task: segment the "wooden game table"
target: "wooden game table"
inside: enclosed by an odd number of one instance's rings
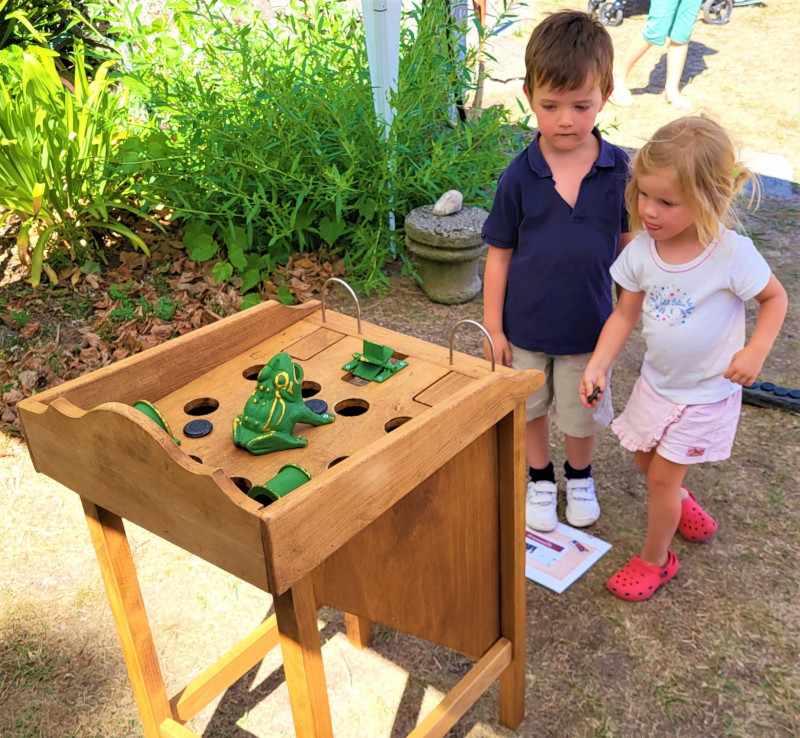
[[[477,662],[410,736],[442,736],[498,677],[500,720],[515,729],[524,716],[525,635],[524,518],[525,472],[525,398],[543,383],[540,372],[518,372],[398,333],[328,310],[317,301],[294,307],[270,301],[20,402],[22,427],[36,469],[75,491],[81,498],[146,736],[156,738],[196,736],[183,725],[254,666],[275,646],[280,644],[297,736],[319,738],[333,735],[316,615],[322,604],[344,611],[348,639],[359,648],[368,645],[371,620],[458,651]],[[274,615],[175,695],[167,695],[126,534],[123,518],[273,595]],[[252,392],[259,369],[281,350],[304,368],[303,394],[324,399],[337,418],[330,426],[296,426],[294,434],[308,437],[308,447],[255,456],[232,444],[232,423]],[[392,348],[409,365],[384,382],[357,383],[342,368],[366,339]],[[267,481],[286,463],[301,464],[313,479],[272,504],[263,506],[242,491]],[[157,405],[181,445],[132,404],[143,399]],[[213,422],[213,432],[199,439],[184,436],[183,425],[200,416]]]

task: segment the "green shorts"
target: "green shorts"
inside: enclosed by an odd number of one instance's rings
[[[593,410],[582,405],[579,394],[580,381],[591,354],[556,356],[524,350],[510,344],[513,368],[519,370],[534,369],[545,372],[545,384],[527,399],[526,406],[526,422],[548,414],[551,408],[556,425],[562,433],[577,438],[593,436],[612,421],[613,415],[610,386],[610,369],[606,379],[608,385],[597,406]]]
[[[651,0],[650,8],[642,37],[649,43],[656,46],[664,46],[667,36],[674,44],[687,44],[702,4],[702,0]]]

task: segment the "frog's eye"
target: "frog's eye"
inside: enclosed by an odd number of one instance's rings
[[[303,371],[301,366],[297,363],[293,363],[293,373],[295,382],[301,382],[303,378]]]
[[[279,372],[275,378],[275,385],[278,390],[282,390],[288,386],[290,382],[287,372]]]

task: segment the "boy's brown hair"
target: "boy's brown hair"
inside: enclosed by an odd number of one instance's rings
[[[568,91],[580,88],[589,80],[595,80],[604,98],[613,88],[613,43],[607,30],[594,15],[579,11],[563,10],[551,14],[535,27],[528,42],[525,55],[526,71],[525,84],[530,95],[536,85],[546,85],[557,91]]]

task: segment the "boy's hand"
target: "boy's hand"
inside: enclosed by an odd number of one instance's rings
[[[724,377],[743,386],[748,386],[754,383],[762,367],[766,357],[754,347],[749,345],[734,354],[729,366],[724,375]]]
[[[493,334],[490,333],[494,347],[495,362],[504,366],[511,366],[511,353],[508,341],[503,332]],[[484,356],[486,360],[491,361],[491,349],[488,341],[484,341]]]
[[[581,400],[585,407],[590,408],[596,407],[606,387],[606,379],[605,374],[588,365],[580,382],[579,393]]]

